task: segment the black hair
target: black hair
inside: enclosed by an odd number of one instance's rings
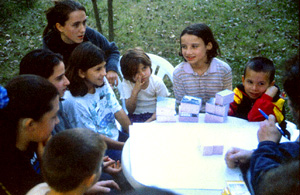
[[[63,57],[60,54],[54,53],[52,51],[44,49],[37,49],[30,52],[23,57],[20,64],[20,69],[19,74],[32,74],[41,76],[47,79],[54,73],[54,67],[58,65],[59,63],[63,61]]]
[[[142,48],[138,47],[135,48],[131,49],[130,49],[125,52],[125,53],[122,57],[120,63],[121,69],[124,79],[131,81],[131,82],[135,83],[134,79],[133,79],[137,72],[139,64],[143,64],[145,66],[149,66],[152,73],[151,62],[151,61],[149,57],[144,51]]]
[[[64,26],[66,21],[69,19],[69,14],[74,11],[81,10],[85,12],[86,14],[86,10],[84,6],[83,6],[78,2],[71,0],[65,0],[61,1],[54,1],[55,3],[55,5],[47,10],[46,12],[46,16],[48,23],[43,32],[43,37],[52,31],[56,31],[56,23],[58,23],[62,26]]]
[[[87,178],[94,174],[98,174],[101,165],[102,159],[106,149],[106,144],[100,135],[89,129],[68,129],[56,134],[47,144],[42,159],[42,172],[45,180],[51,188],[58,192],[67,192],[75,189]]]
[[[273,62],[267,58],[263,57],[255,57],[251,59],[250,59],[245,66],[244,71],[244,77],[246,77],[246,72],[248,68],[256,72],[261,72],[268,73],[269,75],[269,81],[270,83],[273,82],[275,74],[275,68]]]
[[[88,89],[85,83],[84,79],[79,76],[79,72],[80,68],[84,72],[93,67],[104,62],[105,60],[105,55],[103,51],[98,47],[90,42],[83,42],[76,47],[71,54],[71,55],[68,62],[66,73],[66,75],[70,82],[69,89],[72,95],[75,96],[83,96],[87,94],[88,93]]]
[[[5,152],[10,151],[15,147],[19,121],[24,118],[31,118],[36,121],[38,121],[42,118],[45,113],[53,109],[52,102],[58,96],[58,92],[55,86],[46,79],[42,77],[35,75],[20,75],[15,77],[10,81],[9,81],[5,87],[6,88],[9,99],[8,105],[4,108],[0,110],[0,148],[1,150],[5,148]]]
[[[186,34],[190,35],[194,35],[202,39],[206,46],[209,42],[212,44],[212,48],[211,50],[207,50],[207,61],[206,63],[210,64],[213,58],[221,54],[218,43],[217,42],[215,39],[211,29],[205,24],[203,23],[195,23],[197,24],[192,24],[184,29],[181,34],[180,37],[180,50],[179,55],[182,56],[181,41],[181,37]]]

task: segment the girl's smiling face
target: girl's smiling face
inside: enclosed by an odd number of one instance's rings
[[[206,46],[202,38],[198,37],[194,35],[186,34],[184,34],[181,38],[181,51],[183,56],[188,63],[193,66],[198,67],[204,64],[206,64],[207,58],[207,50],[211,50],[212,49],[212,45],[210,41]]]
[[[81,10],[77,10],[75,11],[74,11],[69,14],[69,19],[66,21],[64,26],[58,23],[56,23],[56,27],[59,32],[60,30],[61,38],[65,43],[69,44],[78,43],[82,43],[85,34],[86,28],[86,19],[87,17],[85,12]]]
[[[104,78],[106,75],[106,71],[105,66],[106,62],[105,61],[97,65],[90,68],[86,71],[85,72],[80,69],[79,70],[79,76],[84,79],[85,79],[85,83],[87,84],[89,91],[89,93],[94,91],[96,85],[97,86],[102,86],[104,83]]]

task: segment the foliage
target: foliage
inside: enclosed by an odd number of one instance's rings
[[[240,83],[244,65],[251,58],[255,56],[265,56],[273,60],[276,66],[276,82],[282,90],[282,81],[284,70],[284,62],[299,51],[299,3],[295,0],[202,0],[187,0],[183,1],[175,0],[119,0],[113,1],[114,17],[114,26],[115,40],[122,54],[128,49],[137,46],[144,48],[146,52],[157,54],[165,58],[175,66],[183,60],[178,54],[179,48],[179,35],[184,28],[192,23],[203,22],[210,26],[221,48],[222,56],[219,57],[228,62],[232,68],[233,76],[233,87]],[[46,24],[44,11],[53,4],[50,0],[44,1],[39,0],[34,3],[31,8],[22,9],[13,7],[19,0],[10,0],[0,6],[6,8],[14,8],[13,12],[7,13],[5,21],[1,20],[0,35],[0,72],[0,84],[4,84],[13,76],[17,74],[20,60],[30,50],[41,47],[42,32]],[[100,11],[103,33],[108,39],[108,22],[107,1],[97,1],[98,7]],[[79,0],[86,8],[89,16],[88,25],[96,29],[92,4],[91,0]]]

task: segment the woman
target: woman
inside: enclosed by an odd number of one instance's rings
[[[54,52],[63,55],[64,61],[66,65],[72,52],[77,45],[83,42],[89,41],[91,42],[100,48],[105,52],[106,69],[107,73],[106,77],[111,85],[118,84],[118,74],[117,76],[118,69],[117,65],[119,60],[120,54],[117,47],[114,42],[109,42],[103,35],[96,31],[86,26],[86,9],[79,3],[72,0],[65,0],[56,2],[54,7],[49,8],[46,13],[48,23],[43,33],[43,46],[45,49],[49,49]]]
[[[48,81],[40,76],[28,75],[23,75],[13,78],[6,86],[7,96],[0,96],[0,99],[3,98],[9,99],[8,104],[0,109],[0,154],[1,158],[0,169],[0,182],[1,186],[0,190],[0,194],[24,194],[37,184],[43,182],[41,175],[39,173],[39,156],[43,151],[45,144],[49,138],[54,127],[59,121],[56,115],[59,108],[59,96],[56,88]]]

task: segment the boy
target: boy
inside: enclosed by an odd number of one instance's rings
[[[272,61],[264,57],[255,57],[248,62],[244,70],[244,74],[242,77],[242,84],[238,85],[234,90],[235,93],[234,100],[230,105],[229,114],[230,116],[234,116],[252,121],[261,121],[265,120],[264,116],[259,112],[258,107],[262,110],[268,115],[273,114],[276,118],[277,121],[280,125],[284,120],[284,104],[285,100],[280,97],[280,92],[278,87],[274,85],[275,83],[274,77],[275,73],[275,68]]]
[[[33,194],[83,194],[88,191],[90,187],[94,185],[99,179],[101,172],[102,159],[106,149],[106,145],[101,136],[88,129],[67,129],[53,136],[53,137],[47,144],[42,159],[42,171],[44,179],[47,183],[43,183],[36,186],[27,193],[28,195]]]

